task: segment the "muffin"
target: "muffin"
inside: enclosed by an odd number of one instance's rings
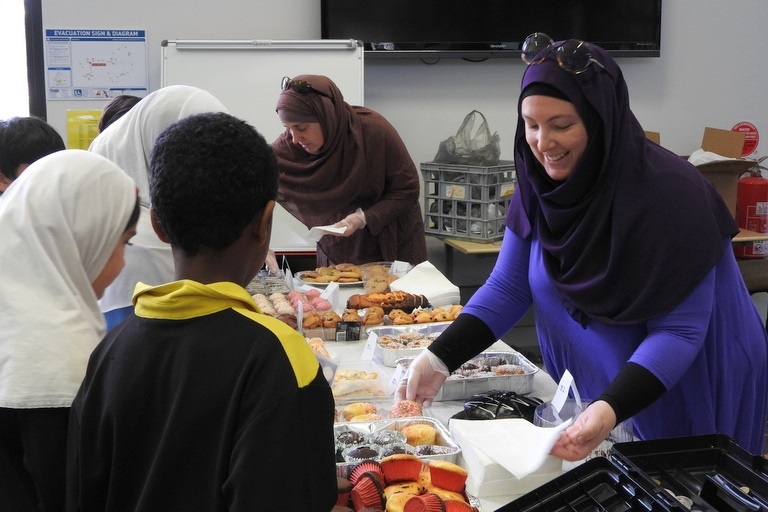
[[[404,512],[406,503],[411,499],[417,495],[406,493],[400,492],[402,493],[396,493],[390,496],[386,501],[386,512]]]
[[[430,493],[426,493],[418,496],[414,496],[406,502],[402,512],[444,512],[445,508],[442,500],[437,495]]]
[[[337,481],[338,495],[336,505],[343,506],[348,506],[350,501],[352,486],[353,488],[351,481],[345,478],[341,477],[337,477]]]
[[[407,443],[413,446],[427,445],[431,445],[435,444],[436,434],[436,429],[430,425],[426,424],[411,424],[401,429],[401,432],[406,435],[406,439]]]
[[[366,414],[373,414],[378,412],[377,408],[374,404],[367,402],[353,402],[355,403],[350,403],[342,407],[341,413],[345,421],[350,421],[353,417]]]
[[[404,481],[416,481],[423,465],[422,461],[414,455],[408,454],[393,455],[383,458],[380,462],[385,481],[388,484]]]
[[[389,410],[389,418],[401,418],[418,416],[422,416],[422,408],[420,404],[411,400],[402,400],[394,403]]]
[[[378,458],[380,455],[379,448],[374,445],[358,445],[347,448],[344,452],[344,457],[347,462],[352,463],[357,463]]]
[[[445,512],[475,512],[475,508],[465,501],[451,500],[444,500]]]
[[[384,482],[383,472],[379,462],[372,460],[367,460],[356,465],[349,473],[349,479],[353,486],[359,481],[363,474],[370,472],[376,474],[381,482]]]
[[[432,485],[447,490],[457,492],[463,491],[465,483],[467,479],[468,473],[466,469],[454,463],[443,460],[431,460],[429,463],[429,469]]]
[[[364,435],[360,433],[350,430],[339,432],[336,437],[336,444],[344,448],[362,443],[364,440]]]
[[[447,501],[466,501],[465,497],[459,492],[452,491],[445,489],[440,488],[430,484],[425,487],[426,492],[429,492],[438,495],[442,500]]]
[[[395,494],[402,493],[413,495],[420,495],[425,490],[414,481],[409,482],[402,482],[391,484],[384,488],[384,493],[387,500]]]
[[[384,494],[382,485],[379,479],[375,473],[369,472],[363,475],[353,487],[351,493],[351,497],[354,509],[359,510],[369,507],[384,509],[385,504],[384,499]]]

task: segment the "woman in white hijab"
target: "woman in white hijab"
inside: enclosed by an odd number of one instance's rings
[[[108,328],[113,327],[132,311],[132,296],[136,283],[141,282],[150,285],[157,285],[174,280],[174,268],[170,246],[157,238],[149,221],[149,209],[150,205],[148,180],[149,164],[152,149],[158,136],[173,123],[188,116],[208,112],[228,112],[222,103],[208,92],[195,87],[180,85],[173,85],[158,90],[145,97],[119,119],[109,126],[93,140],[89,150],[109,158],[126,171],[137,183],[141,205],[141,214],[136,236],[126,251],[126,265],[122,273],[106,291],[99,304],[106,317]]]
[[[101,156],[81,150],[61,150],[31,164],[6,192],[0,205],[0,354],[0,491],[3,510],[64,510],[66,439],[69,408],[83,378],[90,353],[104,335],[106,326],[96,301],[106,286],[121,271],[123,260],[123,247],[135,232],[138,210],[136,184],[117,165]]]

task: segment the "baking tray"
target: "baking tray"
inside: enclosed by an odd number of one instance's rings
[[[428,424],[436,429],[436,436],[435,445],[447,448],[449,452],[437,455],[418,455],[422,461],[437,460],[445,460],[450,462],[457,463],[461,449],[453,440],[448,431],[437,419],[420,416],[416,417],[397,419],[388,419],[370,422],[340,422],[334,424],[334,438],[340,433],[346,430],[352,430],[364,434],[368,434],[382,430],[400,430],[408,425],[417,424]],[[347,477],[349,471],[357,464],[344,462],[337,462],[337,476]]]
[[[498,509],[497,512],[516,512],[631,511],[688,511],[675,498],[662,489],[653,490],[648,481],[642,474],[624,472],[605,456],[591,459],[562,475]]]
[[[415,333],[423,335],[438,334],[442,333],[452,322],[432,322],[434,323],[399,325],[384,325],[365,328],[369,336],[374,333],[380,338],[386,335],[397,336],[406,333]],[[397,366],[397,360],[403,358],[412,358],[417,356],[425,348],[402,348],[392,349],[381,347],[378,343],[374,349],[374,355],[379,358],[383,365],[394,368]]]
[[[640,471],[662,488],[671,490],[676,495],[684,496],[691,500],[695,509],[702,510],[768,511],[768,461],[763,456],[749,453],[729,437],[721,434],[704,435],[614,444],[611,458],[628,470]]]
[[[502,357],[510,364],[514,364],[524,368],[525,373],[514,375],[498,375],[483,377],[470,377],[458,379],[452,378],[446,380],[434,400],[437,401],[466,400],[478,394],[495,390],[500,391],[513,391],[518,394],[523,395],[530,393],[533,387],[534,376],[539,371],[538,367],[517,351],[489,351],[478,354],[474,359],[490,357]],[[412,358],[399,359],[397,363],[408,365]]]

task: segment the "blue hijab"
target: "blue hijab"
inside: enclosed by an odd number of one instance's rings
[[[560,68],[553,56],[527,67],[522,80],[514,154],[518,184],[507,215],[507,227],[526,240],[535,228],[543,250],[545,267],[570,315],[584,327],[593,320],[615,325],[639,323],[671,311],[687,297],[723,256],[722,240],[739,232],[736,223],[718,193],[696,168],[681,157],[647,140],[642,127],[630,109],[627,87],[619,66],[602,48],[591,44],[592,56],[606,68],[593,63],[582,74],[573,74]],[[571,175],[563,182],[555,182],[547,176],[526,142],[524,122],[520,116],[520,102],[529,94],[544,94],[542,84],[555,89],[553,96],[566,99],[574,104],[587,128],[589,140],[584,154]]]

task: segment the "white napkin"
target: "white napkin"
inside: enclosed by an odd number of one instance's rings
[[[320,226],[312,227],[304,237],[314,240],[315,242],[319,242],[322,237],[327,234],[342,234],[347,230],[346,226],[342,227],[335,227],[332,225],[328,225],[324,226]]]
[[[460,292],[459,287],[450,282],[434,265],[427,261],[417,265],[404,276],[396,280],[390,284],[390,288],[394,291],[401,291],[413,294],[418,294],[426,296],[432,306],[442,306],[460,303]]]
[[[475,421],[483,426],[467,436],[471,443],[493,460],[516,477],[521,479],[539,469],[547,459],[551,450],[558,438],[561,431],[568,427],[573,420],[568,420],[556,427],[548,428],[535,426],[526,419],[512,419],[481,421]]]

